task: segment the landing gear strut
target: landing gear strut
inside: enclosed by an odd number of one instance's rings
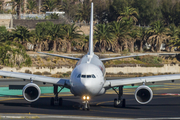
[[[89,96],[83,96],[82,109],[83,110],[88,110],[89,112],[90,108],[89,101]]]
[[[114,107],[118,107],[120,104],[121,107],[125,107],[126,102],[125,99],[122,99],[123,93],[123,86],[119,86],[118,89],[119,87],[119,94],[115,88],[111,88],[117,93],[118,97],[118,99],[115,98],[114,101]]]
[[[64,87],[64,85],[59,91],[58,93],[58,86],[56,85],[54,85],[54,95],[56,96],[51,98],[51,103],[50,101],[51,106],[57,105],[62,106],[63,100],[60,96],[60,98],[58,98],[58,94],[61,92]]]

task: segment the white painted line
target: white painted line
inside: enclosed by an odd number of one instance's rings
[[[61,119],[59,118],[63,119],[61,118],[70,119],[75,119],[82,120],[80,119],[85,120],[111,120],[109,119],[114,120],[135,120],[133,119],[140,120],[161,120],[168,119],[172,119],[177,120],[175,119],[180,119],[180,117],[170,117],[154,118],[120,118],[104,117],[96,117],[92,116],[94,117],[87,116],[89,117],[86,117],[82,116],[84,117],[78,116],[61,116],[53,115],[55,116],[49,115],[38,115],[36,116],[32,115],[16,116],[12,116],[8,115],[10,116],[0,116],[1,119],[27,119],[25,118],[30,119],[42,119],[47,118],[51,119],[52,118],[57,119],[57,118]]]

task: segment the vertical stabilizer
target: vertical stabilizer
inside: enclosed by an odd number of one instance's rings
[[[89,41],[89,55],[93,55],[94,54],[93,49],[93,1],[91,4],[91,10],[90,23],[90,28]]]

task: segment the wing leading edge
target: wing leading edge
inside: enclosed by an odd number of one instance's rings
[[[13,72],[5,71],[1,71],[0,69],[0,76],[4,76],[9,77],[18,78],[30,80],[31,79],[34,81],[36,81],[48,83],[54,84],[62,86],[70,87],[70,84],[69,79],[59,78],[48,77],[39,75],[36,75],[24,73]]]
[[[143,56],[148,54],[137,54],[139,55],[135,55],[125,56],[116,57],[108,58],[103,58],[99,60],[104,61],[105,61],[119,59],[128,58],[132,57]]]
[[[60,57],[70,59],[77,60],[81,59],[79,58],[72,57],[59,55],[57,54],[53,54],[41,52],[36,52],[38,53],[52,56]]]
[[[106,80],[106,84],[105,82],[104,87],[113,87],[126,85],[131,84],[143,83],[154,82],[165,81],[172,80],[176,80],[180,79],[180,74],[172,74],[170,75],[165,75],[149,76],[143,77],[127,78],[118,79],[110,80]]]

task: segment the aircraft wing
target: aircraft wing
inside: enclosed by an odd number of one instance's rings
[[[172,74],[170,75],[165,75],[149,76],[143,77],[127,78],[118,79],[110,80],[106,80],[106,84],[105,82],[104,87],[113,87],[126,85],[131,84],[143,83],[154,82],[165,81],[172,80],[176,80],[180,79],[180,74]]]
[[[127,58],[134,57],[148,55],[146,54],[139,54],[137,55],[124,56],[117,57],[107,58],[103,58],[99,60],[104,61],[105,61],[118,59]]]
[[[29,80],[37,81],[41,82],[54,84],[62,86],[67,85],[65,86],[70,87],[70,83],[69,79],[59,78],[48,77],[39,75],[35,75],[26,73],[13,72],[5,71],[1,71],[0,69],[0,76],[4,76],[8,77],[19,78]]]
[[[59,57],[70,59],[77,60],[81,59],[79,58],[72,57],[66,56],[64,56],[56,54],[45,53],[41,52],[36,52],[38,53],[47,55]]]

